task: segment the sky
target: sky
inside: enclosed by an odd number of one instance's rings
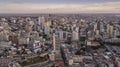
[[[0,0],[0,13],[120,13],[120,0]]]

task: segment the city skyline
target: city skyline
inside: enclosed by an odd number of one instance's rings
[[[104,0],[106,1],[102,0],[98,1],[99,0],[90,0],[92,1],[88,0],[64,0],[66,1],[62,0],[58,1],[54,0],[47,0],[43,1],[39,0],[26,0],[22,1],[18,0],[0,0],[0,11],[1,9],[0,13],[120,13],[120,1],[118,0]]]

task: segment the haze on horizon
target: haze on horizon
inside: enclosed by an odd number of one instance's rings
[[[120,13],[120,0],[0,0],[0,13]]]

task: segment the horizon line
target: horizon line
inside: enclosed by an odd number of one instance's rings
[[[45,12],[47,13],[0,13],[1,14],[120,14],[120,12],[78,12],[80,13],[76,12],[71,13],[73,12],[69,13],[64,12],[66,13],[61,12],[57,13],[58,12],[54,13],[51,13],[53,12],[49,13]]]

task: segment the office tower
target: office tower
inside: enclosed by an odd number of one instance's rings
[[[110,24],[109,31],[110,36],[114,35],[113,34],[113,28],[115,28],[111,25]]]
[[[39,18],[38,16],[38,24],[41,29],[45,28],[44,27],[45,20],[44,16],[40,16]]]
[[[100,27],[101,23],[99,22],[97,22],[97,30],[100,30]]]
[[[100,32],[104,32],[104,25],[102,21],[100,24]]]
[[[76,29],[72,31],[72,39],[73,41],[77,41],[79,37],[78,36],[79,32],[79,28],[77,27],[74,28]]]
[[[94,31],[98,30],[97,29],[97,23],[95,23],[94,26]]]
[[[100,32],[98,31],[100,30],[96,30],[96,35],[98,36]]]
[[[61,41],[64,40],[66,40],[68,33],[68,32],[60,30],[59,32],[58,30],[58,36]]]
[[[55,52],[56,48],[56,44],[55,33],[53,33],[53,49]]]
[[[98,23],[95,23],[94,27],[94,31],[97,36],[99,35],[100,29],[100,22],[96,22]]]
[[[62,39],[63,41],[63,31],[62,30],[57,32],[60,34],[58,35],[61,41]]]
[[[109,33],[110,24],[107,24],[107,33]]]
[[[49,35],[50,31],[50,29],[51,21],[48,21],[44,23],[44,33],[48,35]]]
[[[29,44],[30,38],[28,36],[27,38],[26,41],[27,39],[27,44]]]
[[[63,31],[63,39],[65,40],[67,37],[67,33],[69,32]]]
[[[79,27],[79,43],[81,47],[85,46],[86,42],[86,29],[82,28],[84,29],[80,29]]]

